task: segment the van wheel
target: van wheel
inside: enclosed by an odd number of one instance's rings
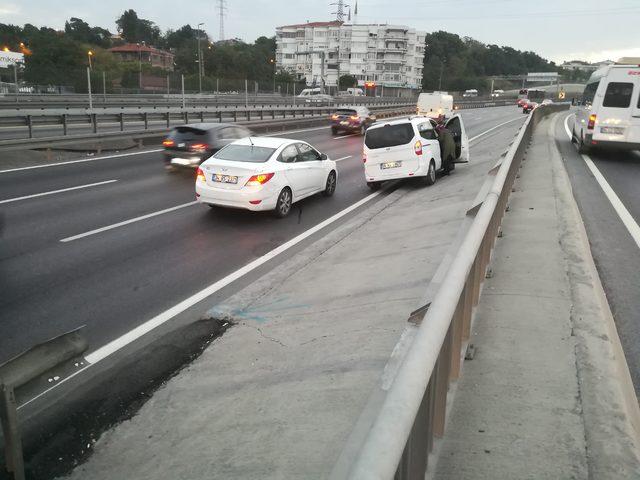
[[[276,205],[275,212],[276,217],[280,218],[284,218],[290,213],[292,204],[292,194],[290,189],[287,187],[280,192]]]
[[[425,186],[431,186],[436,182],[436,178],[435,161],[431,160],[427,174],[425,177],[421,177],[423,178],[423,182]]]
[[[581,135],[578,141],[578,153],[583,154],[585,154],[589,153],[589,148],[584,142],[584,137],[581,133]]]
[[[367,187],[373,191],[376,191],[380,189],[381,187],[381,182],[367,182]]]

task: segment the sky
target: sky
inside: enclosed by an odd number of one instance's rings
[[[511,47],[521,50],[531,50],[550,60],[558,62],[575,59],[594,61],[630,56],[640,57],[640,0],[365,0],[358,0],[358,23],[388,23],[405,25],[429,32],[443,30],[474,38],[484,43]],[[81,18],[90,24],[116,31],[115,20],[125,9],[134,8],[140,17],[154,21],[162,29],[175,29],[185,24],[195,25],[202,22],[209,36],[217,41],[219,37],[219,19],[216,7],[219,0],[190,0],[182,3],[175,0],[112,0],[99,2],[88,0],[0,0],[0,23],[21,24],[25,23],[62,29],[66,20],[72,17]],[[274,36],[275,26],[334,19],[335,6],[329,5],[339,0],[225,0],[227,8],[225,22],[225,38],[239,38],[251,42],[261,35]],[[348,4],[355,6],[355,0],[343,0]]]

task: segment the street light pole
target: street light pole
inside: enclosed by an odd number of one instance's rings
[[[90,49],[87,53],[89,66],[89,69],[92,69],[92,59],[93,53]]]
[[[200,27],[204,25],[204,23],[200,23],[197,25],[198,29],[198,39],[197,43],[198,53],[198,66],[199,88],[199,93],[202,93],[202,76],[203,72],[202,67],[202,62],[201,39],[201,29]]]

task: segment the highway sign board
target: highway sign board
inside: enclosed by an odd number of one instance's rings
[[[17,63],[24,63],[24,54],[16,52],[8,51],[0,51],[0,68],[6,68],[13,65]]]
[[[534,73],[528,73],[526,81],[530,82],[555,82],[558,78],[558,72],[536,72]]]

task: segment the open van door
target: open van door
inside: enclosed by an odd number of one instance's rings
[[[445,126],[453,135],[456,146],[456,159],[454,163],[469,163],[469,142],[462,119],[460,115],[455,115],[446,121]]]

